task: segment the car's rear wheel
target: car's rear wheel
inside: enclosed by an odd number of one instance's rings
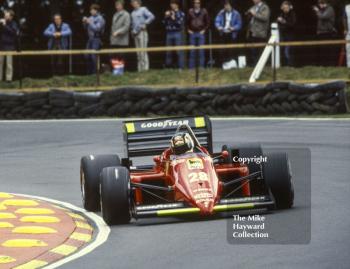
[[[80,178],[81,188],[84,208],[88,211],[96,212],[100,211],[100,195],[99,190],[100,178],[100,174],[105,167],[118,166],[120,165],[120,158],[116,155],[89,155],[91,156],[86,156],[81,159]]]
[[[294,189],[292,181],[292,176],[289,159],[287,153],[268,153],[264,155],[267,157],[267,162],[263,164],[263,173],[266,184],[270,188],[271,192],[274,197],[277,209],[283,209],[292,208],[294,201]]]
[[[114,225],[125,224],[129,223],[131,218],[130,209],[130,178],[129,171],[124,167],[111,167],[107,168],[104,168],[101,174],[100,190],[101,202],[101,209],[103,218],[108,225]]]

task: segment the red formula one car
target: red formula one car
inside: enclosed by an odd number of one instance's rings
[[[121,159],[116,155],[91,155],[81,158],[81,187],[84,206],[87,211],[102,211],[102,215],[107,224],[112,225],[129,223],[132,217],[136,219],[150,217],[169,217],[196,214],[200,216],[209,216],[217,213],[243,210],[292,208],[294,197],[294,191],[291,179],[291,172],[288,158],[286,153],[263,153],[260,145],[224,145],[221,152],[213,153],[211,121],[207,116],[206,117],[172,118],[124,122],[124,138],[126,149],[126,158]],[[153,163],[149,165],[137,165],[133,163],[145,161],[149,156],[153,156]]]

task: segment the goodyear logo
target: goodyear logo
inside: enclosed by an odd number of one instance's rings
[[[193,170],[198,169],[202,169],[204,168],[202,160],[198,158],[194,158],[192,159],[188,159],[187,161],[188,169]]]
[[[170,127],[177,127],[181,125],[188,124],[189,124],[189,121],[187,120],[166,120],[164,121],[146,122],[141,124],[141,128],[143,129],[156,128],[162,128],[164,129]]]

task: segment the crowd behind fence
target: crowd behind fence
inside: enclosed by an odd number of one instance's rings
[[[147,71],[155,57],[150,57],[149,53],[165,53],[164,67],[181,69],[188,68],[197,70],[196,75],[198,81],[198,68],[212,67],[215,59],[216,64],[225,69],[240,67],[248,65],[255,66],[270,35],[271,12],[268,4],[260,0],[253,0],[253,5],[245,14],[241,14],[237,11],[229,0],[223,1],[223,8],[214,19],[209,17],[208,11],[203,7],[200,0],[193,0],[193,7],[186,11],[182,11],[179,1],[172,0],[162,19],[163,24],[166,30],[166,47],[148,47],[148,26],[157,19],[147,7],[143,6],[141,0],[131,0],[132,12],[128,13],[124,7],[126,3],[122,0],[116,0],[115,4],[116,12],[111,22],[110,45],[109,49],[102,48],[102,38],[107,22],[99,12],[100,7],[94,3],[90,8],[91,17],[82,17],[82,23],[86,31],[87,39],[86,50],[73,50],[71,44],[72,30],[59,13],[53,15],[53,22],[48,26],[43,34],[48,38],[48,51],[24,51],[18,50],[18,36],[20,31],[14,19],[16,14],[11,10],[5,10],[4,18],[0,20],[0,70],[1,80],[5,74],[5,81],[11,81],[13,77],[13,56],[18,64],[16,69],[20,84],[24,74],[23,62],[26,57],[50,56],[52,75],[62,75],[73,72],[73,56],[84,56],[87,74],[96,74],[98,85],[101,72],[101,63],[108,63],[117,74],[122,69],[128,70],[131,61],[128,55],[136,54],[137,71]],[[333,66],[350,65],[350,3],[344,7],[343,22],[344,39],[337,39],[335,23],[336,19],[334,10],[327,0],[319,0],[313,9],[318,21],[314,41],[295,41],[294,29],[298,14],[294,13],[293,4],[289,1],[283,1],[281,5],[281,13],[276,20],[279,26],[280,41],[269,45],[281,47],[282,53],[283,65],[294,66],[295,54],[294,48],[301,47],[313,47],[311,53],[315,55],[312,65],[325,66]],[[238,43],[237,38],[244,28],[243,15],[248,21],[245,43]],[[220,38],[220,44],[211,44],[212,31],[218,31]],[[244,63],[240,64],[239,57],[242,53],[245,58]],[[135,48],[130,48],[131,40],[134,40]],[[83,57],[77,60],[82,61]]]

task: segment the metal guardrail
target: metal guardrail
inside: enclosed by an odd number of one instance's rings
[[[135,48],[115,49],[89,50],[56,50],[34,51],[25,50],[23,51],[0,51],[0,56],[12,56],[20,58],[28,56],[41,56],[64,55],[85,55],[90,54],[97,55],[97,63],[96,84],[95,89],[101,88],[105,89],[111,87],[101,87],[100,82],[100,77],[101,69],[100,71],[101,56],[106,55],[122,53],[128,53],[147,52],[152,53],[174,51],[208,50],[231,49],[239,49],[262,48],[268,46],[278,47],[276,46],[284,47],[288,46],[293,47],[309,47],[314,46],[345,45],[350,43],[349,40],[327,40],[323,41],[298,41],[286,42],[264,43],[246,43],[225,45],[221,44],[215,44],[199,46],[183,46],[161,47]],[[196,82],[198,82],[199,74],[199,69],[197,66],[196,71]],[[19,88],[22,89],[22,76],[19,77]],[[274,70],[274,79],[276,76],[276,70]],[[70,87],[71,89],[80,87]],[[348,79],[343,79],[346,80],[350,83]],[[320,79],[319,82],[324,80]],[[310,83],[314,83],[311,80]],[[22,70],[20,72],[22,75]]]
[[[192,46],[153,47],[143,48],[136,48],[114,49],[90,50],[56,50],[34,51],[0,51],[0,56],[40,56],[63,55],[84,55],[88,54],[103,55],[117,53],[126,53],[149,52],[157,52],[180,51],[203,50],[233,49],[252,48],[259,48],[269,46],[279,46],[283,47],[287,46],[294,47],[325,46],[330,45],[345,45],[350,42],[345,40],[327,40],[323,41],[303,41],[281,42],[277,42],[272,44],[266,43],[246,43],[227,45],[220,44],[214,45]]]

